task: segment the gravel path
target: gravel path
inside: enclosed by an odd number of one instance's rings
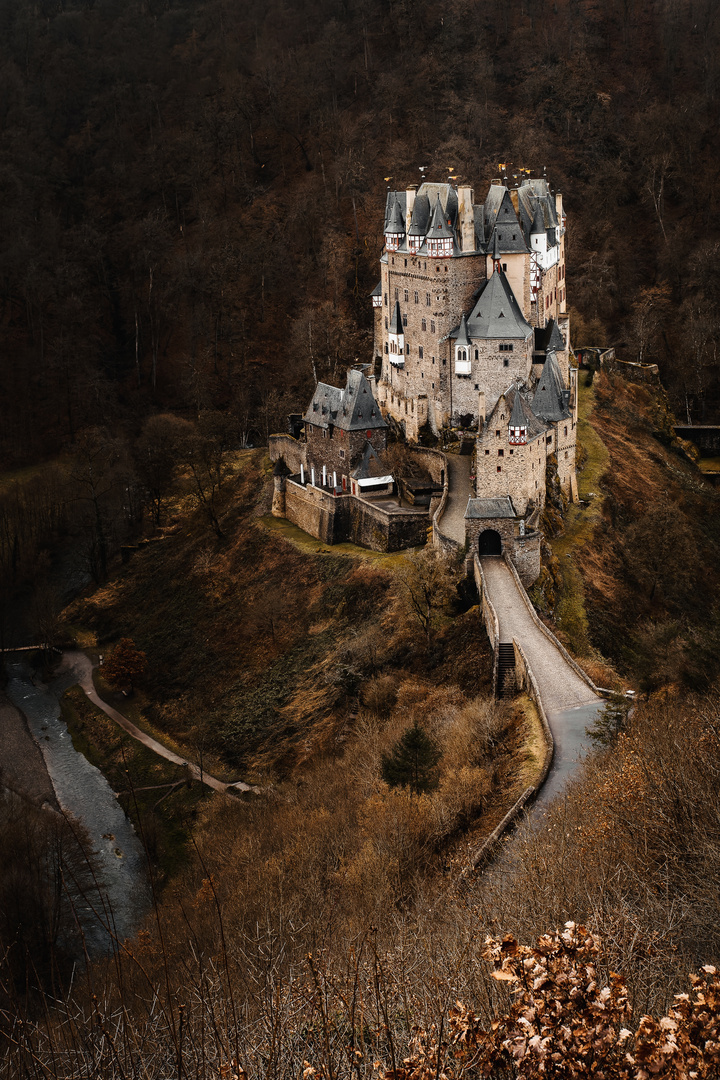
[[[125,730],[128,734],[166,760],[188,767],[193,777],[199,780],[212,789],[223,792],[232,791],[252,791],[257,793],[259,789],[243,782],[225,783],[208,774],[205,770],[201,771],[199,767],[176,754],[140,729],[119,712],[100,698],[95,689],[92,676],[93,667],[89,658],[82,652],[64,652],[63,657],[63,666],[70,669],[76,677],[78,683],[92,702]]]
[[[470,493],[470,473],[471,457],[454,454],[447,454],[449,490],[445,510],[440,520],[440,530],[444,535],[453,540],[461,547],[465,545],[465,514]]]

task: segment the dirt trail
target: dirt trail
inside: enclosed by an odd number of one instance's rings
[[[140,729],[118,711],[100,698],[95,688],[92,676],[93,666],[91,661],[84,653],[76,651],[68,651],[63,653],[62,667],[70,670],[75,674],[77,681],[91,702],[117,723],[133,738],[166,760],[188,768],[192,776],[214,790],[224,792],[249,792],[258,793],[260,789],[241,781],[227,783],[219,780],[172,751]]]

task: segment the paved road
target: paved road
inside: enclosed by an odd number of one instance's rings
[[[72,651],[63,652],[62,668],[70,669],[75,675],[78,683],[92,702],[125,730],[132,737],[166,760],[188,767],[193,777],[201,781],[212,789],[223,792],[232,791],[251,791],[257,793],[259,789],[240,781],[233,783],[225,783],[208,774],[205,770],[201,771],[199,767],[176,754],[145,733],[119,712],[100,698],[95,689],[92,677],[93,666],[90,660],[84,653]]]
[[[440,530],[444,535],[458,543],[462,547],[465,543],[465,521],[464,517],[471,492],[470,487],[470,473],[471,457],[452,454],[447,454],[449,487],[448,496],[444,512],[440,520]]]
[[[552,768],[537,803],[544,804],[562,789],[581,759],[588,742],[585,731],[604,703],[575,672],[552,642],[546,637],[533,620],[518,589],[514,578],[502,558],[482,558],[482,567],[488,592],[498,618],[501,642],[512,642],[514,637],[521,645],[535,677],[554,740],[555,748]]]

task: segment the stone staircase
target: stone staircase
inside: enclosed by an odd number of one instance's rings
[[[500,642],[498,648],[497,698],[513,697],[517,691],[517,687],[515,663],[515,651],[512,643],[504,643]]]

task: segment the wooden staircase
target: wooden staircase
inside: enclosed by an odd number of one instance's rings
[[[498,654],[497,698],[513,697],[517,691],[517,685],[515,665],[515,651],[512,643],[499,643]]]

